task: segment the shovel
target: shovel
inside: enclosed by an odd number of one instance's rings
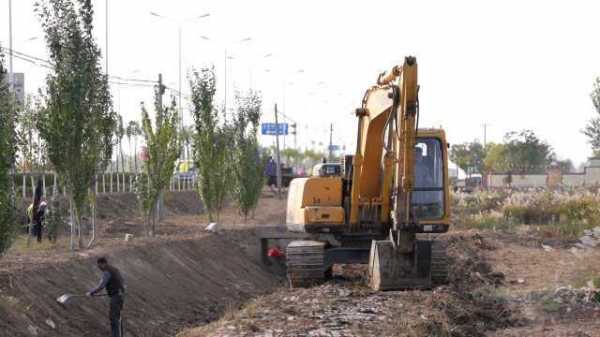
[[[71,299],[76,298],[83,297],[87,297],[87,295],[73,294],[64,294],[60,296],[55,300],[59,303],[64,305],[68,303]],[[92,295],[92,297],[99,297],[108,296],[108,294],[94,294],[96,295]]]

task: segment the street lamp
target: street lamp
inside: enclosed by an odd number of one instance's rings
[[[14,86],[13,81],[14,83],[13,64],[13,49],[12,40],[13,36],[12,31],[12,0],[9,0],[8,4],[9,6],[9,88],[11,92],[13,92]]]
[[[183,130],[183,122],[182,95],[182,25],[183,23],[191,21],[209,17],[211,13],[207,13],[194,17],[187,18],[182,20],[178,20],[167,17],[151,11],[150,15],[157,17],[161,19],[165,19],[177,22],[178,26],[178,79],[178,103],[180,111],[180,121],[181,127]]]
[[[227,64],[228,60],[232,60],[236,58],[235,57],[227,54],[227,45],[225,45],[224,52],[224,109],[226,114],[227,112],[227,82],[228,78],[227,73]],[[232,45],[246,43],[252,41],[252,37],[246,37],[232,44]],[[207,41],[212,41],[209,37],[202,35],[200,38]]]

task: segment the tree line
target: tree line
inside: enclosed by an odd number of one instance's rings
[[[60,184],[66,190],[70,228],[71,249],[93,246],[95,239],[95,177],[106,170],[115,151],[123,169],[125,162],[122,149],[123,138],[137,142],[137,137],[143,137],[147,148],[147,160],[139,168],[134,154],[134,166],[141,171],[136,180],[136,192],[147,235],[153,236],[159,223],[164,196],[178,159],[182,156],[190,156],[199,170],[198,193],[212,221],[218,221],[226,200],[235,200],[243,217],[248,217],[257,205],[263,182],[263,170],[266,159],[258,144],[257,135],[262,105],[260,93],[252,91],[236,94],[236,109],[231,118],[225,120],[225,111],[215,104],[216,81],[213,67],[191,71],[188,77],[192,95],[193,126],[183,128],[178,117],[178,108],[173,97],[165,103],[165,88],[160,77],[154,88],[154,119],[143,102],[140,108],[140,123],[132,122],[125,126],[121,116],[114,110],[107,75],[100,66],[101,53],[93,34],[93,8],[90,0],[47,0],[36,3],[35,10],[43,29],[51,65],[44,89],[35,100],[31,99],[20,109],[15,103],[13,93],[9,92],[4,56],[0,54],[0,255],[9,248],[18,230],[13,175],[18,161],[24,170],[50,169],[57,173]],[[89,229],[82,226],[83,215],[91,219]],[[51,219],[60,209],[50,207]]]
[[[558,165],[563,172],[571,172],[574,168],[571,160],[558,160],[551,146],[545,141],[541,139],[532,130],[511,131],[505,135],[502,143],[487,143],[485,146],[478,141],[468,142],[452,145],[450,151],[450,159],[469,176],[475,173],[484,175],[491,173],[536,174],[543,174],[551,163]]]

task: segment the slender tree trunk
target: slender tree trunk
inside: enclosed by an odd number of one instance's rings
[[[137,154],[137,137],[134,137],[134,158],[135,172],[137,175],[138,171]]]
[[[75,227],[74,214],[73,199],[71,195],[69,195],[69,208],[70,228],[70,250],[73,251],[74,249],[74,243]]]
[[[96,237],[96,224],[95,219],[96,221],[96,196],[95,191],[90,190],[90,194],[91,200],[90,204],[91,216],[91,237],[86,247],[87,249],[91,248],[94,243],[95,243]]]
[[[132,168],[133,163],[131,161],[132,149],[131,144],[132,146],[131,142],[131,138],[129,137],[128,136],[129,153],[130,157],[129,162],[129,166],[130,172],[133,171],[133,166]]]
[[[76,216],[75,217],[77,223],[77,227],[78,245],[79,249],[82,249],[83,247],[82,233],[81,224],[81,216],[80,211],[76,206],[75,208],[75,212]]]
[[[125,170],[125,165],[123,152],[122,147],[122,142],[120,139],[119,144],[119,152],[121,159],[121,163],[122,171],[124,174]]]

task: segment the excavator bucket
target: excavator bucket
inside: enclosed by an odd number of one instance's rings
[[[377,291],[382,290],[419,289],[432,288],[431,269],[431,241],[416,241],[415,250],[411,253],[405,253],[401,252],[396,248],[391,240],[373,240],[371,247],[369,261],[369,284],[372,289]]]

